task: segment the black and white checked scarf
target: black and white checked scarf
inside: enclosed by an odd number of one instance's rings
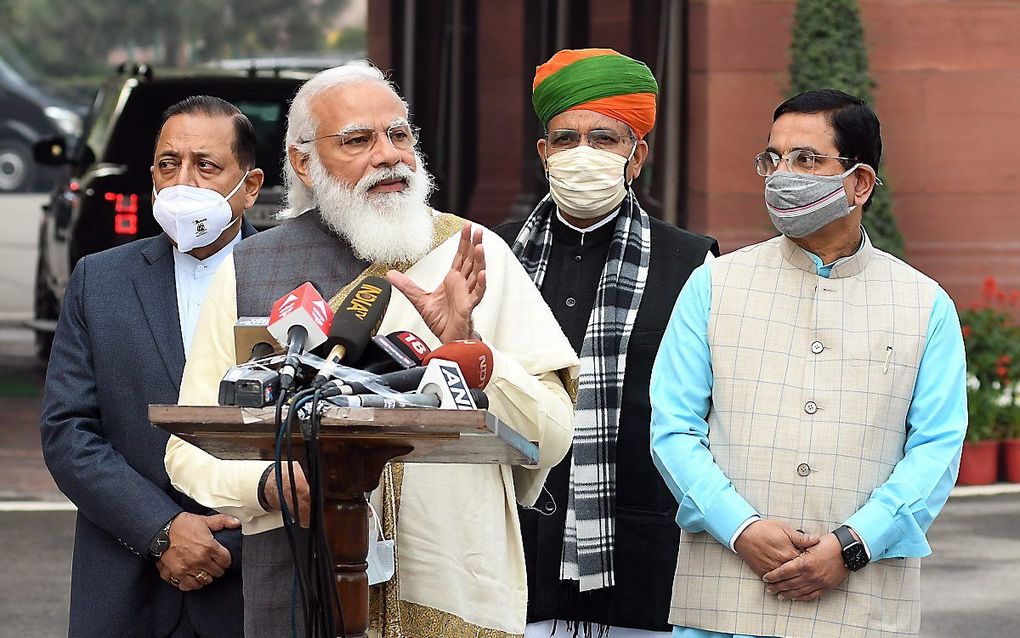
[[[580,353],[580,374],[575,415],[571,466],[560,578],[564,580],[578,580],[580,592],[614,586],[614,562],[616,475],[616,444],[623,390],[627,348],[646,283],[650,254],[650,224],[648,216],[640,207],[632,191],[628,191],[617,218],[613,236]],[[557,209],[548,194],[529,216],[511,248],[537,287],[541,290],[552,246],[551,224]]]

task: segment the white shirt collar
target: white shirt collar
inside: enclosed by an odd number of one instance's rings
[[[620,211],[619,207],[612,212],[603,219],[596,223],[586,228],[580,228],[573,225],[565,218],[557,207],[556,211],[557,219],[567,227],[583,235],[598,229],[612,222],[618,215]]]

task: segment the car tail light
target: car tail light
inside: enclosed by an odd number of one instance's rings
[[[109,192],[104,193],[105,200],[114,203],[115,214],[114,219],[114,233],[122,235],[136,235],[138,231],[138,194],[128,194]]]

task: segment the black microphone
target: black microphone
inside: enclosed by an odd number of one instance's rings
[[[261,341],[254,344],[251,348],[249,361],[265,358],[273,355],[275,351],[274,345],[263,341]]]
[[[320,387],[330,378],[329,368],[344,361],[355,361],[360,358],[372,337],[377,330],[387,309],[391,294],[391,285],[382,277],[373,276],[364,278],[344,300],[336,312],[326,340],[326,346],[331,348],[324,365],[320,369],[313,382],[313,387]]]
[[[426,367],[417,367],[379,375],[373,380],[389,389],[396,392],[409,392],[417,388],[421,381],[425,371]],[[362,382],[336,380],[330,383],[323,396],[327,397],[339,395],[352,395],[371,394],[376,391],[366,387]]]
[[[355,407],[384,409],[401,408],[439,408],[442,400],[439,394],[431,392],[408,392],[399,394],[395,397],[391,397],[372,394],[362,394],[350,396],[334,396],[329,399],[330,403],[340,407],[356,408]],[[470,394],[478,409],[488,409],[488,399],[483,391],[476,389],[471,389]]]

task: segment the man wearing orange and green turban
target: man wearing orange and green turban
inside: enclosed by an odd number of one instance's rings
[[[534,507],[520,511],[529,589],[527,636],[599,635],[607,629],[611,638],[669,635],[668,613],[679,538],[675,517],[678,505],[653,465],[649,451],[650,412],[648,386],[652,364],[676,298],[690,273],[719,250],[716,241],[666,224],[643,211],[630,184],[639,176],[650,149],[645,139],[655,123],[657,83],[647,65],[610,49],[562,50],[537,69],[532,102],[546,133],[536,144],[550,189],[525,222],[506,224],[494,230],[508,242],[550,307],[582,362],[571,453],[552,470]]]

